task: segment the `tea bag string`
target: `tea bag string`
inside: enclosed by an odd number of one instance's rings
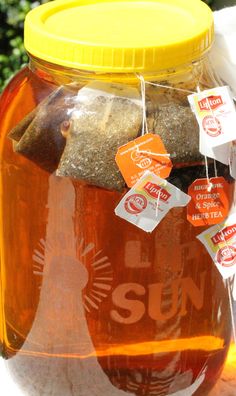
[[[156,210],[155,215],[157,219],[158,217],[159,203],[160,202],[161,190],[159,190],[158,195],[156,201]]]
[[[207,97],[206,96],[206,100],[208,107],[210,110],[212,116],[215,120],[215,118],[214,112],[210,104],[209,98]],[[218,175],[216,161],[217,160],[213,159],[214,167],[215,178],[216,177],[218,177]],[[201,93],[201,91],[199,87],[199,84],[197,88],[198,93]]]
[[[142,109],[143,110],[142,127],[142,136],[148,133],[148,128],[146,112],[146,84],[143,76],[139,74],[136,74],[137,78],[140,80],[141,88]]]
[[[203,73],[203,68],[201,68],[201,71],[200,76],[196,79],[198,80],[197,85],[197,93],[199,93],[201,92],[200,88],[200,84],[203,77],[204,71]],[[215,177],[218,177],[217,167],[216,164],[216,160],[214,159],[213,158],[214,168]],[[210,103],[208,98],[207,96],[206,101],[207,103],[213,117],[214,117],[214,113],[210,105]],[[210,67],[209,71],[211,75],[211,79],[217,84],[217,82],[214,77],[212,73],[211,69]],[[194,73],[195,75],[195,70]],[[219,81],[219,78],[218,79]]]
[[[215,177],[218,177],[218,173],[217,169],[216,160],[214,159],[213,161],[214,165],[214,169]]]
[[[142,136],[148,133],[148,128],[146,112],[146,83],[148,83],[144,78],[143,76],[139,74],[136,75],[139,80],[140,80],[141,84],[141,90],[142,104],[143,110],[142,131]],[[150,157],[162,157],[167,158],[165,157],[170,157],[170,153],[157,153],[150,151],[144,150],[140,150],[139,146],[137,145],[136,144],[137,153],[141,154],[145,154],[145,156]],[[158,195],[156,201],[156,219],[158,216],[158,211],[162,188],[158,191]],[[158,161],[158,159],[155,160]]]
[[[208,160],[207,156],[204,156],[205,159],[206,175],[208,182],[209,187],[208,188],[209,193],[212,189],[213,185],[210,180],[209,175]],[[212,115],[214,118],[214,113],[210,105],[210,103],[208,97],[206,97],[206,101]],[[218,176],[216,162],[214,158],[214,169],[215,177],[217,177]],[[197,87],[197,92],[201,94],[201,91],[199,85]]]
[[[233,156],[236,155],[236,141],[233,141],[231,144],[230,160],[229,162],[230,174],[234,173],[233,172],[233,166],[232,168],[233,162]]]
[[[172,87],[167,85],[155,83],[153,83],[149,81],[145,81],[145,84],[150,84],[148,85],[159,87],[168,89],[182,92],[191,94],[195,94],[196,92],[196,91],[193,91],[175,87]],[[206,156],[204,156],[205,158],[206,175],[208,182],[209,186],[208,188],[210,192],[212,188],[212,183],[210,182],[209,173],[208,160]],[[214,169],[215,177],[217,177],[218,176],[216,162],[214,158]],[[209,102],[209,99],[207,98],[206,97],[207,103],[211,111],[213,118],[214,116],[214,114]],[[197,86],[197,93],[201,93],[201,91],[199,87],[199,81]]]
[[[142,75],[138,74],[136,75],[139,80],[140,80],[141,86],[142,109],[143,110],[142,129],[142,136],[148,133],[149,132],[148,127],[146,112],[146,83],[147,83]],[[150,151],[144,150],[140,150],[139,146],[138,145],[136,146],[137,152],[137,153],[141,154],[145,154],[149,157],[170,157],[170,154],[166,153],[166,154],[161,153],[157,153]]]

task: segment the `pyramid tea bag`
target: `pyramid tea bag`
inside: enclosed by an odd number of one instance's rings
[[[199,151],[199,128],[197,123],[193,116],[193,115],[189,106],[184,106],[180,104],[173,103],[169,103],[164,105],[160,106],[158,115],[155,120],[154,127],[154,132],[160,135],[168,152],[172,154],[174,163],[183,163],[196,162],[203,159]]]
[[[60,87],[41,103],[16,126],[8,135],[14,141],[13,145],[14,151],[23,155],[48,172],[52,172],[56,170],[58,165],[66,143],[65,139],[61,133],[61,123],[69,118],[70,111],[72,111],[74,106],[73,100],[77,93],[72,87]]]
[[[97,186],[113,190],[121,190],[125,187],[125,182],[119,171],[115,161],[115,156],[119,147],[134,139],[138,136],[141,127],[142,119],[142,105],[140,96],[138,90],[124,85],[99,82],[93,82],[82,89],[79,93],[77,99],[77,109],[73,112],[69,123],[67,122],[62,125],[62,133],[66,138],[66,146],[61,159],[57,172],[57,176],[66,176],[82,180]]]
[[[37,107],[21,120],[10,132],[8,136],[9,137],[14,141],[17,142],[19,142],[22,137],[29,126],[34,119],[37,113],[38,109],[38,107]]]
[[[189,87],[185,88],[181,86],[180,91],[174,89],[170,86],[169,88],[156,85],[149,85],[147,81],[146,98],[147,120],[148,129],[150,133],[159,134],[166,148],[167,152],[171,154],[171,158],[174,164],[183,162],[186,163],[192,163],[197,162],[203,158],[199,151],[199,127],[189,105],[187,97]]]
[[[164,145],[170,156],[174,166],[170,175],[168,181],[183,191],[187,193],[189,186],[197,179],[206,177],[206,167],[201,165],[205,163],[204,157],[199,149],[199,127],[189,105],[187,97],[190,90],[194,91],[195,87],[182,82],[175,90],[170,85],[167,89],[168,82],[162,82],[167,86],[150,85],[147,81],[146,90],[147,122],[149,131],[160,136]],[[230,181],[229,176],[228,167],[220,163],[214,164],[212,159],[208,157],[208,167],[209,177],[214,177],[216,166],[220,175],[224,176],[226,180]],[[182,167],[184,165],[184,173]]]

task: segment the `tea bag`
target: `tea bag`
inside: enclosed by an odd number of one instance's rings
[[[73,109],[74,105],[73,101],[77,93],[72,87],[60,87],[47,98],[32,112],[28,115],[10,132],[9,136],[14,142],[13,146],[14,151],[23,155],[48,172],[52,172],[56,170],[65,146],[66,141],[61,132],[61,123],[69,119],[70,113]]]
[[[160,135],[168,153],[171,153],[171,158],[174,164],[181,163],[192,163],[202,161],[202,156],[199,150],[199,126],[189,106],[185,106],[177,103],[172,102],[170,103],[165,103],[160,105],[158,111],[155,116],[154,125],[154,133]]]
[[[195,118],[187,102],[187,94],[184,92],[185,99],[179,95],[175,94],[176,90],[159,87],[148,86],[146,92],[147,120],[148,130],[157,134],[160,136],[166,148],[167,152],[171,153],[171,158],[174,164],[179,163],[188,163],[202,160],[202,156],[199,151],[199,128]],[[179,93],[183,95],[183,91]]]
[[[82,180],[94,185],[112,190],[122,190],[125,186],[125,182],[119,171],[115,161],[115,156],[119,147],[134,139],[138,136],[141,127],[142,119],[142,105],[140,96],[138,90],[124,85],[99,82],[94,82],[89,84],[80,91],[77,98],[77,108],[73,112],[69,123],[62,124],[62,133],[66,138],[66,146],[57,171],[57,176],[66,176]]]
[[[177,104],[181,104],[181,103],[178,97],[174,97],[170,96],[173,92],[173,90],[154,86],[150,85],[146,85],[146,90],[145,94],[146,98],[146,111],[148,131],[151,133],[154,131],[155,120],[156,120],[160,111],[160,107],[167,105],[171,102],[173,102]]]
[[[163,82],[164,87],[147,83],[146,88],[147,122],[149,131],[153,132],[160,135],[167,151],[171,154],[171,159],[175,167],[174,167],[168,180],[182,191],[187,192],[189,185],[197,179],[206,177],[206,170],[204,158],[199,149],[199,127],[188,103],[188,92],[195,91],[197,82],[188,83],[185,82],[177,84],[174,89],[171,87],[167,88],[168,82]],[[208,169],[209,177],[214,177],[216,173],[216,166],[218,174],[222,176],[231,183],[232,181],[229,176],[228,167],[218,162],[215,165],[212,159],[208,159]],[[202,81],[201,86],[207,88],[208,81]]]
[[[20,121],[10,132],[7,136],[16,142],[19,142],[22,137],[29,126],[35,117],[37,113],[38,107],[37,107]]]

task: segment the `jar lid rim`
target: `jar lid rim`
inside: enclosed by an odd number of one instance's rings
[[[145,72],[173,68],[196,60],[202,57],[212,44],[214,36],[214,29],[213,14],[209,7],[200,0],[141,0],[56,0],[40,6],[33,10],[27,15],[25,23],[25,49],[34,56],[51,63],[75,69],[87,70],[99,72]]]

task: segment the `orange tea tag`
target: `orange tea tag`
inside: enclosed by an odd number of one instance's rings
[[[209,179],[198,179],[193,183],[191,185],[188,190],[188,194],[192,197],[187,209],[187,216],[188,220],[192,225],[197,226],[215,225],[223,221],[227,217],[229,209],[229,185],[223,177],[217,177]]]
[[[115,159],[128,187],[132,187],[143,175],[147,170],[164,179],[169,176],[173,165],[162,141],[158,135],[151,134],[149,133],[134,140],[119,148]]]

